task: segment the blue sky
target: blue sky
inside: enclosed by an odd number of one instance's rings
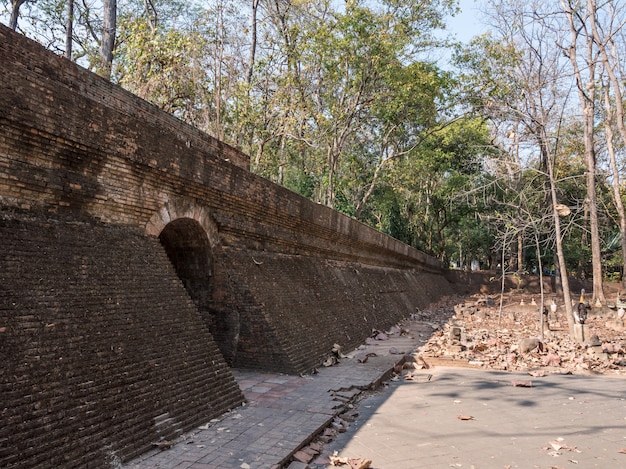
[[[452,36],[457,40],[464,43],[468,43],[475,36],[484,33],[488,28],[483,24],[482,15],[480,8],[486,4],[486,0],[459,0],[459,6],[462,11],[454,17],[449,17],[445,19],[447,27],[445,31],[441,32],[441,37],[446,36]],[[438,65],[445,69],[449,67],[450,50],[440,49],[435,51],[431,51],[426,55],[425,59],[437,61]]]
[[[462,11],[458,15],[448,21],[448,32],[454,33],[458,40],[464,42],[468,42],[473,37],[484,32],[486,28],[482,23],[482,15],[479,10],[480,6],[485,4],[484,0],[460,0],[459,5]]]

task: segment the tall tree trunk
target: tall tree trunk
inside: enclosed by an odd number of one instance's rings
[[[598,218],[596,189],[595,178],[595,170],[596,164],[595,151],[593,147],[593,130],[585,139],[586,145],[590,148],[585,150],[586,173],[587,189],[587,201],[589,205],[590,227],[592,255],[593,295],[594,300],[605,303],[605,299],[603,290],[602,263],[600,242]],[[593,116],[590,121],[587,125],[593,126]],[[588,109],[588,113],[594,112]]]
[[[324,204],[330,208],[334,208],[335,194],[335,175],[337,162],[336,147],[335,141],[333,139],[333,144],[327,151],[327,182],[324,200]]]
[[[523,239],[522,232],[518,232],[517,235],[517,271],[520,272],[523,270]]]
[[[215,25],[216,34],[215,47],[217,48],[215,52],[214,61],[215,78],[214,85],[213,102],[215,113],[213,132],[214,136],[219,140],[223,140],[223,124],[222,119],[223,109],[222,105],[223,97],[223,81],[224,47],[225,37],[224,14],[224,2],[220,2],[216,7],[215,15],[216,17],[216,27]]]
[[[158,21],[158,15],[156,9],[152,0],[144,0],[144,8],[148,21],[151,30],[153,33],[156,29]]]
[[[11,2],[12,6],[10,19],[9,23],[9,27],[14,30],[16,30],[19,16],[19,11],[20,7],[28,0],[12,0]]]
[[[620,174],[618,168],[613,142],[613,128],[612,130],[613,118],[608,87],[605,87],[605,95],[606,117],[605,128],[607,148],[610,159],[610,164],[612,175],[612,187],[615,204],[618,214],[621,237],[622,261],[622,289],[626,289],[626,279],[624,274],[624,270],[626,265],[626,216],[621,196],[620,184]]]
[[[607,146],[609,152],[612,175],[612,183],[614,198],[619,219],[621,238],[622,260],[622,290],[626,289],[626,216],[620,190],[620,174],[617,165],[613,143],[613,120],[617,125],[618,130],[623,142],[626,142],[626,127],[624,123],[624,100],[620,82],[614,70],[619,64],[616,53],[609,54],[607,43],[600,35],[597,26],[595,14],[592,18],[592,31],[595,42],[601,54],[603,65],[610,81],[605,88],[605,92],[606,122],[605,126]],[[608,31],[608,44],[613,45],[612,38],[613,31]],[[611,88],[614,93],[615,99],[611,102],[610,95]],[[613,107],[615,111],[615,119],[613,119]]]
[[[556,263],[559,270],[557,274],[560,278],[565,309],[565,312],[571,337],[574,337],[574,327],[575,323],[573,313],[569,283],[563,248],[562,237],[560,223],[560,215],[557,208],[557,198],[556,185],[554,173],[554,163],[551,157],[549,157],[547,150],[547,145],[545,139],[542,145],[542,152],[545,152],[547,159],[547,165],[550,188],[550,197],[552,204],[552,216],[554,224],[557,261]]]
[[[582,75],[578,62],[577,51],[577,41],[582,31],[586,31],[587,26],[585,22],[590,16],[595,16],[596,7],[595,0],[587,0],[587,9],[586,16],[581,16],[580,12],[572,5],[572,0],[562,2],[569,24],[571,36],[571,44],[569,48],[569,58],[573,68],[582,109],[583,119],[584,158],[586,169],[586,175],[587,193],[586,204],[589,211],[589,225],[591,237],[593,289],[593,300],[605,303],[603,287],[600,241],[598,222],[596,187],[595,181],[596,158],[594,142],[594,128],[596,61],[593,35],[589,32],[582,36],[586,44],[586,55],[584,65],[586,69],[586,80]],[[583,23],[578,27],[575,22],[575,18]]]
[[[545,323],[544,319],[545,299],[543,277],[543,265],[541,260],[540,249],[539,231],[535,223],[533,223],[533,230],[534,234],[535,246],[537,251],[538,271],[540,290],[540,301],[538,315],[539,323],[540,337],[543,339],[545,331],[544,328]]]
[[[252,81],[253,72],[254,68],[256,51],[257,39],[257,15],[259,0],[252,0],[251,22],[250,39],[250,53],[248,65],[247,78],[247,84],[250,85]]]
[[[581,99],[586,98],[586,105],[584,109],[584,136],[585,158],[587,169],[587,195],[590,207],[590,226],[592,257],[593,287],[593,299],[602,303],[606,302],[603,289],[603,281],[601,247],[599,231],[596,184],[596,157],[594,137],[595,127],[595,80],[596,58],[594,47],[594,36],[586,38],[587,44],[587,56],[588,80],[585,86],[587,93],[580,93]],[[587,0],[590,18],[594,18],[596,13],[596,0]]]
[[[68,0],[67,12],[66,29],[66,38],[65,57],[70,60],[72,59],[73,33],[74,13],[74,0]]]
[[[104,10],[102,31],[102,35],[100,51],[101,66],[99,72],[105,78],[110,79],[112,70],[113,52],[115,47],[116,27],[117,0],[104,0],[103,5]]]

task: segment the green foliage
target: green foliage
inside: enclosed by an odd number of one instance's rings
[[[121,23],[125,36],[117,51],[116,76],[119,83],[143,98],[150,101],[170,113],[186,115],[197,104],[199,89],[203,81],[202,72],[196,69],[195,64],[202,51],[203,39],[200,35],[190,32],[173,29],[151,29],[143,18],[124,18]],[[200,80],[194,80],[196,75]]]
[[[467,47],[458,47],[453,54],[454,62],[461,72],[459,77],[463,85],[459,103],[481,114],[493,112],[494,103],[505,101],[521,95],[522,87],[517,83],[515,70],[521,59],[521,52],[515,43],[493,37],[490,33],[475,37]]]

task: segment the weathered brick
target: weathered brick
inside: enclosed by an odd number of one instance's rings
[[[115,454],[124,459],[137,453],[136,448],[148,449],[159,436],[155,431],[154,417],[168,412],[182,431],[217,416],[241,402],[243,397],[197,312],[181,284],[170,284],[175,272],[157,241],[127,228],[78,223],[66,223],[4,213],[0,219],[1,250],[0,323],[5,327],[0,344],[3,361],[0,389],[3,423],[0,434],[7,457],[0,456],[2,467],[33,467],[43,458],[53,466],[76,465],[76,457],[103,465],[110,455]],[[18,466],[10,463],[13,454],[20,454]],[[228,393],[217,398],[221,389],[229,389]],[[9,256],[20,262],[4,262]],[[44,245],[46,253],[38,255]]]
[[[146,448],[158,435],[155,418],[166,413],[173,419],[169,432],[192,426],[227,410],[243,399],[227,364],[293,373],[305,372],[318,365],[336,342],[348,350],[369,335],[372,328],[386,328],[414,310],[451,291],[438,261],[400,242],[249,172],[249,157],[182,122],[133,95],[0,25],[0,322],[0,350],[5,357],[0,382],[0,466],[96,467],[106,465],[112,456],[125,460]]]

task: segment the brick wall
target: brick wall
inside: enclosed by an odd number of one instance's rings
[[[335,342],[348,350],[369,336],[372,328],[383,329],[452,290],[438,261],[339,213],[312,202],[247,171],[249,157],[183,123],[130,94],[0,25],[0,281],[0,345],[5,365],[1,379],[0,466],[33,467],[51,462],[54,467],[99,466],[111,455],[125,459],[143,450],[154,439],[219,414],[242,399],[226,364],[293,373],[305,372],[318,365]],[[166,254],[176,264],[202,257],[203,263],[173,267]]]
[[[345,351],[351,351],[369,337],[373,328],[384,330],[437,299],[453,293],[451,285],[441,281],[439,274],[397,269],[301,256],[279,255],[258,252],[227,250],[228,271],[238,272],[237,284],[241,290],[236,296],[242,300],[237,305],[241,327],[235,366],[297,373],[315,368],[328,356],[335,342]]]
[[[141,453],[161,438],[169,438],[218,416],[241,403],[243,397],[230,371],[158,242],[151,238],[125,228],[45,220],[0,212],[0,353],[2,360],[0,379],[0,466],[5,468],[44,467],[104,467],[116,459],[125,460]]]

